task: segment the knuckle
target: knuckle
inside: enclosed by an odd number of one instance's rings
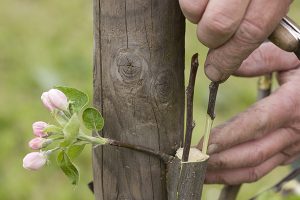
[[[255,167],[251,168],[250,168],[248,172],[248,178],[247,182],[254,182],[258,181],[260,177]]]
[[[243,22],[240,26],[238,30],[236,35],[237,39],[241,41],[246,44],[259,44],[263,42],[265,40],[266,36],[265,30],[263,25],[261,25],[259,21],[254,21],[256,22],[246,19],[245,18]]]
[[[214,168],[218,168],[221,169],[226,168],[227,165],[225,164],[227,163],[226,160],[223,159],[223,157],[220,157],[214,160]]]
[[[218,174],[216,177],[216,183],[221,184],[227,184],[225,185],[229,184],[229,181],[224,177],[222,176],[224,175]]]
[[[266,157],[264,150],[258,146],[257,145],[253,153],[253,158],[250,158],[251,161],[253,161],[253,165],[257,165],[265,161]]]
[[[249,108],[249,112],[253,112],[254,113],[248,113],[253,116],[258,116],[254,119],[253,123],[257,125],[254,128],[253,126],[254,139],[257,139],[262,137],[265,131],[266,130],[267,130],[270,125],[270,119],[269,112],[267,112],[266,108],[259,105],[259,103],[258,103],[250,110]],[[246,112],[245,114],[247,114]]]
[[[235,19],[222,13],[215,13],[210,16],[205,18],[202,23],[199,24],[199,29],[197,30],[204,30],[205,33],[217,37],[224,36],[228,36],[232,35],[235,31],[238,25],[238,20]],[[201,34],[197,34],[200,41],[207,45],[211,48],[216,48],[212,46],[211,46],[209,41],[206,41],[205,37],[204,36],[203,38]]]
[[[228,75],[232,74],[236,69],[237,68],[235,62],[236,59],[232,56],[234,55],[228,55],[228,53],[218,49],[214,49],[210,51],[209,52],[206,61],[205,70],[209,69],[208,68],[208,66],[212,66],[222,74],[225,76]]]

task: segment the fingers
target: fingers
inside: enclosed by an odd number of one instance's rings
[[[291,145],[286,149],[283,151],[283,155],[284,154],[290,157],[290,158],[283,163],[282,164],[282,165],[286,165],[290,164],[296,160],[298,160],[300,157],[300,142],[298,141],[296,142],[292,145]]]
[[[238,70],[233,74],[239,76],[250,77],[264,75],[271,72],[280,71],[284,71],[296,68],[300,66],[300,62],[294,53],[287,52],[281,49],[270,42],[264,43],[257,49],[245,60],[243,62]]]
[[[266,160],[282,151],[288,147],[293,145],[295,142],[300,140],[300,134],[295,133],[292,129],[279,129],[274,132],[267,135],[259,139],[248,142],[238,145],[226,150],[219,153],[213,154],[210,157],[208,164],[208,168],[216,170],[221,169],[228,169],[249,167],[253,167],[258,165],[266,161]],[[300,150],[300,147],[297,148]]]
[[[233,119],[229,122],[220,128],[216,128],[212,130],[212,133],[210,138],[208,150],[209,154],[216,153],[229,148],[236,145],[261,137],[283,126],[283,125],[287,126],[292,120],[297,113],[296,108],[298,104],[295,98],[298,98],[291,92],[291,88],[288,88],[289,85],[283,85],[275,92],[271,94],[272,95],[261,100],[244,112],[240,114]]]
[[[282,71],[277,74],[277,78],[280,85],[290,82],[293,86],[299,85],[300,83],[300,78],[299,80],[300,74],[300,66],[297,66],[297,68],[286,71]],[[298,89],[295,91],[299,91]]]
[[[220,47],[216,49],[211,49],[208,54],[205,64],[205,72],[208,78],[214,81],[224,81],[241,65],[242,61],[246,59],[271,33],[276,27],[284,15],[287,13],[288,7],[291,1],[289,0],[252,0],[243,19],[243,20],[235,33],[230,40]]]
[[[235,33],[243,18],[246,12],[250,0],[229,0],[225,1],[215,0],[210,0],[200,21],[197,28],[197,35],[200,41],[205,45],[210,48],[217,48],[228,40]]]
[[[230,185],[235,185],[239,184],[244,183],[254,182],[261,178],[268,173],[277,166],[284,162],[287,158],[284,154],[277,154],[271,158],[256,167],[242,168],[230,170],[210,171],[208,169],[205,182],[213,184],[218,183]]]
[[[186,18],[192,22],[193,23],[198,23],[202,15],[203,14],[208,2],[208,0],[179,0],[180,6],[182,11]]]

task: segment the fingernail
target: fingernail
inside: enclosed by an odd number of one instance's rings
[[[218,145],[214,144],[210,144],[208,147],[207,153],[210,155],[211,154],[215,153],[217,151],[218,147]]]
[[[223,75],[219,70],[211,65],[206,65],[205,68],[205,73],[208,78],[213,81],[220,81]]]

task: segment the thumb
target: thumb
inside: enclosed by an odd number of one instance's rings
[[[237,76],[250,77],[264,75],[271,72],[278,71],[284,71],[288,70],[293,69],[300,65],[300,62],[294,53],[284,51],[270,42],[264,43],[257,49],[245,60],[243,62],[238,70],[233,74]]]

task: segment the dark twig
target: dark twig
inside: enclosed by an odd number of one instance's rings
[[[209,99],[207,111],[207,114],[210,116],[211,120],[214,120],[215,116],[215,106],[216,100],[219,84],[218,82],[211,82],[211,84],[209,86]]]
[[[257,92],[258,92],[257,96],[257,100],[260,100],[270,95],[271,94],[272,82],[272,75],[271,73],[263,76],[262,76],[258,79],[258,83]],[[224,186],[221,192],[221,194],[219,198],[219,200],[235,200],[237,196],[242,185],[241,184],[239,185],[228,185]]]
[[[189,154],[191,143],[193,129],[195,125],[195,123],[193,121],[193,103],[194,91],[196,76],[199,64],[198,61],[198,55],[197,53],[193,55],[191,61],[191,68],[190,73],[189,82],[186,93],[187,98],[186,127],[185,141],[184,143],[182,161],[184,162],[188,161]]]
[[[167,163],[171,161],[174,157],[165,153],[148,148],[143,146],[130,144],[115,140],[111,139],[110,138],[108,142],[110,146],[111,145],[125,148],[141,152],[149,154],[155,156],[159,158],[165,162]]]
[[[204,138],[203,142],[202,151],[203,154],[207,154],[207,151],[209,139],[213,123],[215,116],[215,107],[217,95],[219,84],[218,82],[211,82],[211,83],[209,86],[209,99],[208,103],[206,120],[204,134]]]

